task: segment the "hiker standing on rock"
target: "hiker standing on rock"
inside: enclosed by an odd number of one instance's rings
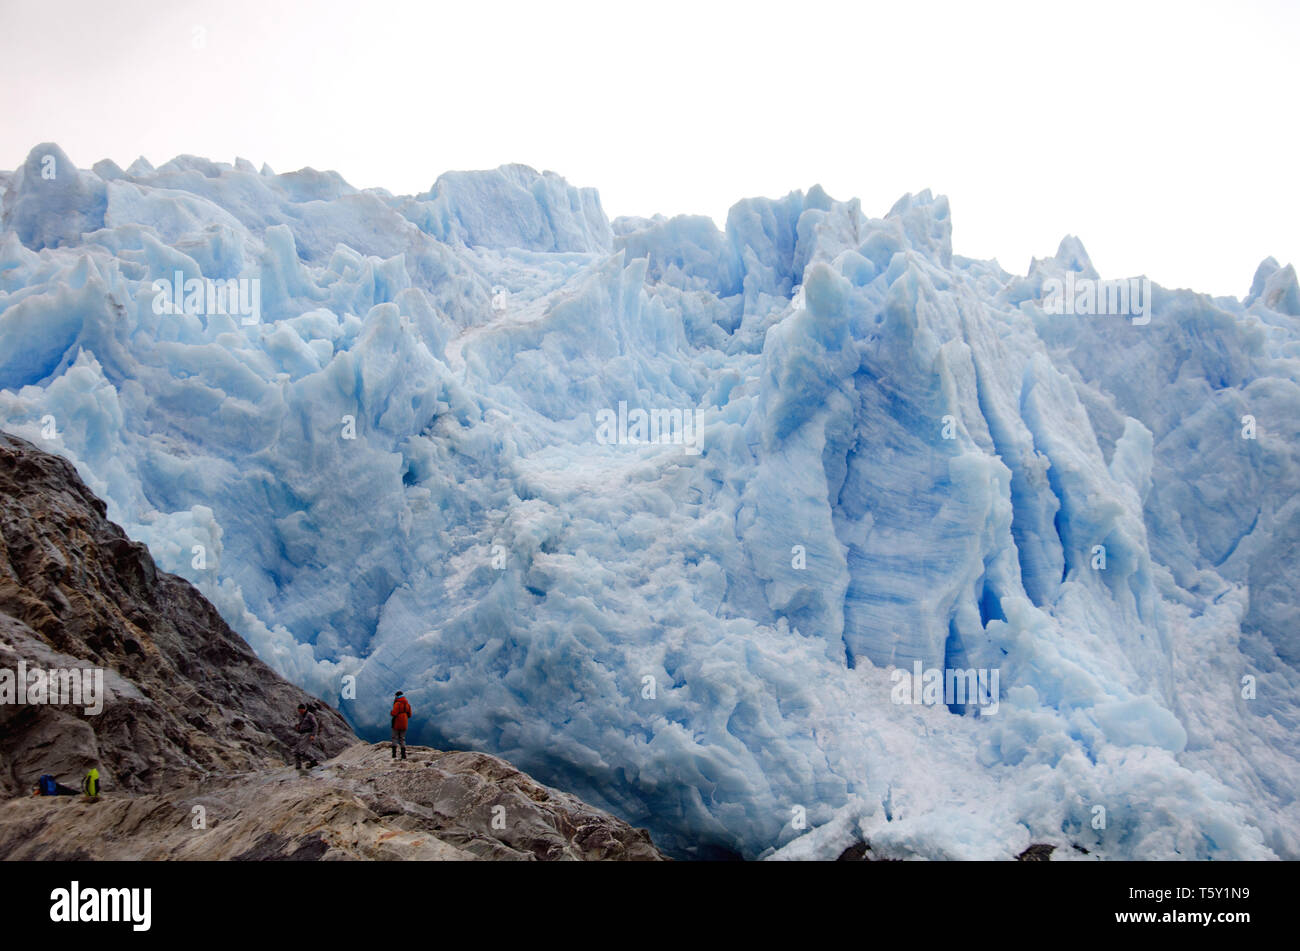
[[[318,764],[312,747],[319,729],[318,720],[305,704],[300,703],[297,708],[299,719],[295,729],[299,737],[293,749],[296,769],[301,769],[304,758],[312,769]]]
[[[399,744],[401,749],[401,760],[407,760],[405,738],[410,718],[413,712],[411,706],[401,691],[395,693],[395,698],[391,713],[392,721],[392,757],[396,760]]]

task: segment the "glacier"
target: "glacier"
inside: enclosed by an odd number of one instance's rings
[[[949,202],[926,191],[905,196],[878,219],[818,188],[735,203],[722,231],[706,216],[607,219],[597,192],[521,165],[443,175],[422,195],[354,188],[335,172],[287,172],[192,157],[81,169],[48,142],[0,179],[0,427],[70,459],[130,536],[146,543],[161,567],[190,579],[273,668],[341,709],[363,735],[386,739],[388,699],[401,688],[415,705],[412,742],[490,752],[639,826],[679,857],[830,858],[862,839],[881,857],[1009,859],[1034,841],[1058,845],[1056,859],[1300,859],[1300,598],[1300,293],[1294,268],[1266,259],[1242,300],[1151,285],[1150,321],[1048,313],[1047,283],[1100,277],[1076,237],[1020,274],[954,253]],[[924,669],[995,671],[998,703],[900,701],[899,678]],[[159,282],[257,289],[256,318],[199,295],[180,308],[158,307]],[[616,438],[596,438],[609,414],[619,414]]]

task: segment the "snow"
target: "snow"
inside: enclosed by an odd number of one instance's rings
[[[1294,268],[1265,260],[1242,301],[1153,286],[1151,322],[1045,313],[1045,282],[1099,277],[1077,237],[1019,275],[953,253],[949,203],[926,192],[905,196],[881,219],[818,189],[737,203],[722,232],[701,216],[607,219],[595,192],[521,166],[444,175],[422,196],[354,189],[333,172],[276,173],[194,157],[77,169],[56,145],[40,144],[4,184],[0,253],[0,426],[70,459],[131,536],[147,543],[162,568],[189,577],[269,664],[340,708],[366,736],[387,735],[387,699],[402,688],[415,706],[411,742],[489,751],[640,826],[675,853],[828,859],[864,837],[875,855],[904,858],[1011,858],[1033,841],[1058,845],[1053,857],[1181,858],[1300,858],[1297,556],[1300,552],[1300,323]],[[157,312],[154,281],[257,280],[259,313]],[[996,671],[999,702],[896,703],[894,670]],[[620,408],[699,414],[698,454],[682,443],[598,438],[598,425]]]

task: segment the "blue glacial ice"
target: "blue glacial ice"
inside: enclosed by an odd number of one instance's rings
[[[414,703],[413,742],[490,751],[641,826],[678,855],[822,859],[865,837],[879,856],[1007,859],[1034,841],[1058,845],[1057,858],[1300,858],[1300,597],[1300,297],[1294,268],[1265,260],[1242,300],[1152,286],[1149,321],[1051,314],[1042,306],[1047,282],[1100,277],[1075,237],[1019,275],[953,253],[948,200],[924,192],[904,197],[880,219],[819,189],[736,203],[722,232],[706,217],[607,218],[595,192],[522,166],[442,175],[427,194],[399,197],[308,168],[287,174],[189,157],[79,170],[55,144],[43,144],[0,182],[0,426],[70,459],[131,536],[146,542],[162,567],[189,578],[272,666],[341,708],[365,736],[386,737],[388,698],[402,688]],[[256,320],[206,301],[159,314],[158,280],[258,282]],[[928,669],[996,671],[998,703],[927,701],[908,679]],[[698,419],[690,440],[640,441],[647,417],[668,426]],[[612,414],[616,438],[597,438]]]

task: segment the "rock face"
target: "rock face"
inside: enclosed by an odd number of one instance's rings
[[[158,571],[147,550],[106,519],[106,507],[81,481],[71,463],[0,432],[0,675],[26,670],[100,669],[104,687],[102,711],[91,715],[81,706],[0,700],[0,792],[10,799],[0,807],[0,858],[199,859],[660,859],[647,834],[566,794],[540,785],[502,760],[482,754],[411,747],[407,762],[394,762],[386,748],[360,743],[340,714],[282,679],[263,663],[188,581]],[[328,762],[307,774],[287,767],[298,703],[313,704],[321,725],[319,744]],[[29,797],[39,775],[49,773],[72,787],[92,765],[100,770],[106,794],[92,804],[73,797]]]
[[[332,756],[356,741],[341,715],[275,675],[225,623],[214,608],[185,580],[158,571],[145,546],[132,541],[105,517],[105,505],[83,484],[70,463],[0,432],[0,670],[17,671],[20,661],[29,669],[102,668],[106,695],[102,712],[89,717],[77,706],[0,703],[0,793],[29,792],[42,772],[75,787],[88,767],[98,767],[106,789],[142,791],[190,782],[215,771],[248,770],[282,762],[289,757],[297,704],[304,701],[316,706],[324,752]]]
[[[424,747],[409,747],[407,762],[391,760],[387,746],[358,743],[316,769],[301,773],[289,767],[223,775],[177,790],[137,796],[109,793],[94,804],[71,797],[30,797],[0,806],[0,859],[192,860],[661,860],[647,833],[589,806],[571,795],[545,787],[496,757],[473,752],[440,752]]]

